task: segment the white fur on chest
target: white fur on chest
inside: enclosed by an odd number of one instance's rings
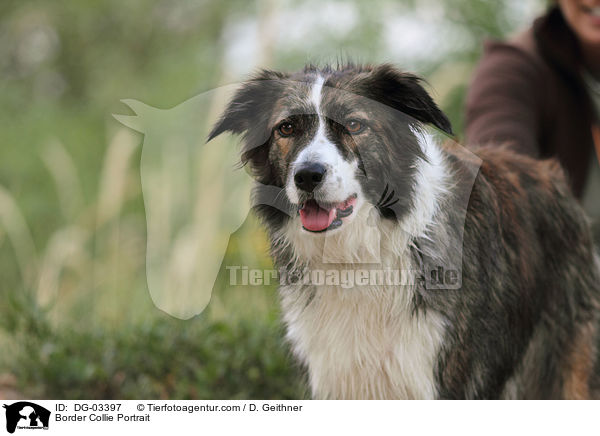
[[[288,330],[287,335],[297,356],[307,364],[313,396],[317,398],[358,399],[431,399],[436,397],[434,368],[444,329],[442,319],[433,312],[413,314],[410,305],[410,287],[359,287],[351,289],[323,286],[319,287],[310,302],[310,291],[289,286],[281,289],[284,317]]]
[[[372,284],[351,287],[327,286],[286,285],[280,289],[283,317],[287,327],[287,336],[297,357],[307,365],[314,398],[361,399],[431,399],[437,396],[434,371],[444,332],[444,323],[441,316],[433,311],[413,312],[414,285]],[[406,283],[416,273],[407,245],[408,233],[391,223],[368,223],[370,211],[368,206],[361,209],[353,222],[342,232],[324,239],[310,238],[296,230],[297,223],[291,223],[285,234],[295,250],[295,258],[309,259],[309,270],[350,270],[391,269],[402,273],[401,283]],[[340,262],[332,263],[314,261],[323,258]],[[374,267],[373,257],[379,257]]]

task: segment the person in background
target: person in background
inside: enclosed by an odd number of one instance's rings
[[[546,14],[535,20],[529,29],[507,42],[486,42],[484,54],[475,71],[466,101],[466,143],[475,145],[494,144],[507,144],[520,152],[539,158],[557,157],[569,177],[573,191],[592,220],[596,241],[600,240],[600,6],[600,0],[559,0],[552,2]]]

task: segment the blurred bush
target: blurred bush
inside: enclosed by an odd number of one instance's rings
[[[166,316],[122,330],[104,329],[84,330],[54,329],[46,322],[41,311],[31,313],[31,303],[27,303],[28,308],[13,306],[21,314],[3,325],[5,332],[14,334],[19,346],[13,346],[10,356],[3,355],[2,364],[17,377],[21,391],[28,397],[82,399],[299,399],[308,397],[302,370],[293,362],[282,336],[282,329],[274,319],[257,322],[242,321],[238,323],[214,322],[198,319],[187,322],[175,320]]]

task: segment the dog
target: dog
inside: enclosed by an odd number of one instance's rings
[[[293,353],[307,367],[312,396],[317,399],[580,399],[597,396],[600,298],[600,266],[586,216],[571,194],[560,166],[554,161],[537,161],[500,146],[473,149],[481,161],[475,172],[469,170],[477,160],[434,132],[452,133],[451,123],[423,87],[420,78],[389,65],[347,65],[319,68],[311,65],[293,74],[263,70],[240,86],[207,139],[228,132],[244,136],[240,160],[249,166],[259,186],[276,186],[289,209],[262,203],[255,208],[268,233],[274,264],[282,270],[303,277],[312,271],[359,271],[366,267],[400,271],[401,284],[380,281],[344,286],[332,281],[291,280],[280,285],[282,316]],[[447,278],[453,279],[439,286],[430,286],[438,273]]]

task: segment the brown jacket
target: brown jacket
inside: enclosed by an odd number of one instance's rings
[[[554,7],[545,15],[537,19],[529,30],[510,42],[486,42],[484,56],[475,72],[466,102],[466,144],[507,143],[524,153],[539,158],[557,157],[569,176],[575,194],[579,197],[585,184],[590,161],[595,158],[591,127],[595,121],[594,108],[580,74],[580,53],[576,38],[567,25],[559,9]]]

